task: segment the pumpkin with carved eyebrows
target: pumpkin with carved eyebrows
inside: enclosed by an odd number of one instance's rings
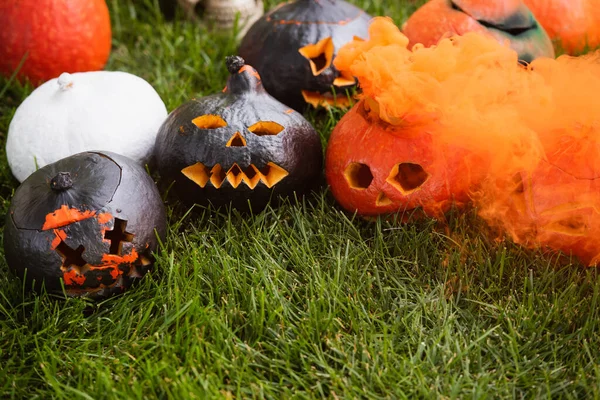
[[[298,110],[303,109],[307,103],[314,106],[327,105],[347,106],[349,102],[346,90],[355,86],[355,79],[351,75],[342,73],[333,66],[333,61],[338,51],[343,45],[352,41],[354,37],[366,38],[371,17],[362,10],[342,0],[297,0],[280,5],[255,22],[244,38],[239,49],[239,55],[256,68],[263,78],[266,90],[278,100]]]
[[[26,281],[26,289],[45,287],[48,292],[62,292],[63,284],[66,295],[99,298],[120,293],[145,274],[153,264],[152,252],[157,248],[159,238],[164,239],[166,231],[165,209],[156,185],[145,169],[126,157],[111,152],[84,152],[63,159],[43,167],[32,174],[18,187],[11,202],[4,229],[4,248],[7,265]]]
[[[302,115],[274,99],[264,90],[260,75],[239,56],[227,57],[227,67],[231,75],[223,92],[187,102],[173,111],[161,127],[156,140],[155,153],[158,171],[164,184],[173,184],[173,188],[183,202],[189,204],[204,204],[211,203],[216,206],[228,204],[240,209],[260,210],[273,198],[304,192],[317,181],[322,169],[322,149],[320,139],[314,128]]]

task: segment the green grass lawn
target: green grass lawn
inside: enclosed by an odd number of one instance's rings
[[[368,222],[341,211],[325,188],[295,204],[288,204],[250,216],[201,208],[192,214],[169,202],[169,233],[158,253],[154,271],[133,290],[100,303],[24,293],[21,283],[11,275],[3,259],[0,263],[0,398],[203,398],[209,397],[334,398],[567,398],[600,397],[600,277],[596,269],[587,269],[554,255],[531,252],[497,239],[474,214],[448,216],[448,227],[430,220],[404,225],[387,218]],[[179,17],[174,23],[165,22],[150,0],[109,0],[113,22],[113,51],[107,69],[128,71],[145,78],[156,88],[170,111],[189,98],[221,91],[226,79],[225,56],[236,52],[236,42],[232,35],[213,35]],[[17,183],[11,176],[3,150],[8,126],[15,109],[33,88],[4,81],[0,81],[0,194],[4,214]],[[400,25],[417,5],[397,0],[355,0],[374,15],[390,15]],[[317,126],[324,144],[342,112],[312,112],[307,117]]]

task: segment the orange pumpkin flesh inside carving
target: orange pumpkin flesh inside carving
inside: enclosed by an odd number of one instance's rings
[[[357,77],[363,90],[360,102],[341,120],[332,133],[326,157],[326,175],[336,199],[346,208],[364,215],[403,211],[418,206],[434,217],[453,199],[468,199],[477,206],[480,216],[518,243],[531,248],[548,248],[577,256],[585,265],[596,265],[600,260],[600,151],[600,52],[584,57],[541,58],[524,67],[519,65],[516,52],[487,36],[474,33],[442,40],[434,47],[417,46],[408,51],[408,40],[388,19],[378,18],[371,25],[371,39],[365,42],[356,41],[342,48],[334,63],[340,71],[349,71]]]
[[[563,49],[570,54],[575,54],[582,51],[586,48],[594,49],[600,46],[600,4],[594,0],[524,0],[525,3],[531,10],[552,39],[557,41],[559,48]]]
[[[111,47],[111,30],[109,14],[105,0],[73,0],[69,1],[57,0],[1,0],[0,5],[0,44],[0,73],[8,77],[15,71],[23,59],[26,58],[17,76],[30,79],[35,84],[57,77],[64,72],[77,72],[101,70],[108,59]]]
[[[120,293],[148,271],[153,261],[151,252],[155,250],[159,239],[164,237],[166,226],[164,206],[153,180],[142,167],[125,157],[106,152],[86,152],[71,156],[37,170],[18,187],[12,200],[4,229],[4,250],[8,266],[26,280],[25,287],[39,289],[43,283],[47,291],[99,298]]]
[[[542,56],[549,57],[555,57],[551,41],[546,33],[538,24],[530,11],[521,0],[499,0],[495,1],[481,0],[431,0],[415,12],[407,21],[403,30],[412,45],[419,43],[427,47],[437,44],[440,39],[455,35],[462,35],[468,32],[476,32],[490,35],[500,42],[509,42],[511,47],[519,53],[519,58],[527,62]]]

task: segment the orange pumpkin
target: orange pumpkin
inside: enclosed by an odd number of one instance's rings
[[[405,211],[412,215],[412,210],[419,209],[429,216],[439,217],[454,204],[461,205],[468,201],[468,191],[472,183],[478,180],[477,172],[471,176],[472,157],[459,147],[433,145],[434,136],[421,126],[393,125],[380,119],[377,112],[371,112],[376,105],[372,100],[368,99],[359,102],[343,117],[333,131],[329,140],[326,155],[326,177],[335,198],[346,210],[367,216]],[[434,151],[437,147],[444,151]]]
[[[574,54],[583,51],[586,47],[593,48],[600,46],[600,3],[593,0],[524,0],[524,1],[553,40],[557,41],[559,47],[570,54]]]
[[[105,0],[2,0],[0,4],[0,58],[0,73],[9,77],[18,67],[24,58],[24,63],[18,73],[18,78],[27,78],[37,84],[58,76],[63,72],[82,72],[102,69],[109,58],[111,46],[111,29],[108,9]]]
[[[431,0],[416,11],[407,21],[403,28],[403,33],[409,38],[411,46],[419,42],[427,47],[437,44],[440,39],[454,35],[463,35],[468,32],[488,33],[500,42],[510,41],[510,45],[519,55],[519,59],[529,62],[538,57],[554,57],[554,51],[550,40],[544,29],[540,27],[532,13],[521,0]]]
[[[564,164],[542,161],[535,170],[529,173],[524,172],[496,187],[496,191],[492,192],[504,211],[493,210],[497,219],[501,215],[503,226],[515,242],[530,248],[548,248],[554,250],[559,250],[577,257],[586,265],[597,265],[600,261],[600,218],[600,179],[595,171],[582,172],[590,167],[590,162],[585,160],[577,160],[570,157]],[[483,217],[489,217],[484,210]]]

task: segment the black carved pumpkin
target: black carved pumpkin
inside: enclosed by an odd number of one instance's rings
[[[153,262],[151,252],[157,248],[155,229],[159,237],[164,238],[166,227],[165,210],[159,192],[151,178],[144,169],[128,158],[109,152],[84,152],[65,158],[41,168],[31,175],[18,187],[12,200],[6,220],[4,234],[4,247],[7,263],[20,277],[26,278],[27,288],[39,288],[43,281],[48,292],[62,291],[61,279],[68,295],[76,296],[103,297],[121,292],[148,271]]]
[[[348,105],[346,89],[354,87],[355,79],[350,75],[342,74],[332,65],[338,49],[356,37],[367,38],[370,16],[360,9],[342,0],[296,0],[277,7],[258,20],[250,29],[244,38],[239,49],[239,55],[245,59],[247,63],[254,66],[263,78],[265,89],[278,100],[298,110],[302,110],[307,102],[314,106],[334,104]],[[335,88],[335,97],[332,93]]]
[[[174,189],[186,204],[206,204],[210,202],[216,206],[231,204],[236,208],[245,209],[250,205],[255,211],[264,207],[272,197],[305,191],[322,172],[322,149],[319,136],[310,123],[300,114],[277,101],[264,90],[259,74],[239,57],[227,57],[227,66],[231,75],[223,92],[185,103],[172,112],[162,126],[156,139],[155,154],[159,173],[165,184],[174,183]]]

